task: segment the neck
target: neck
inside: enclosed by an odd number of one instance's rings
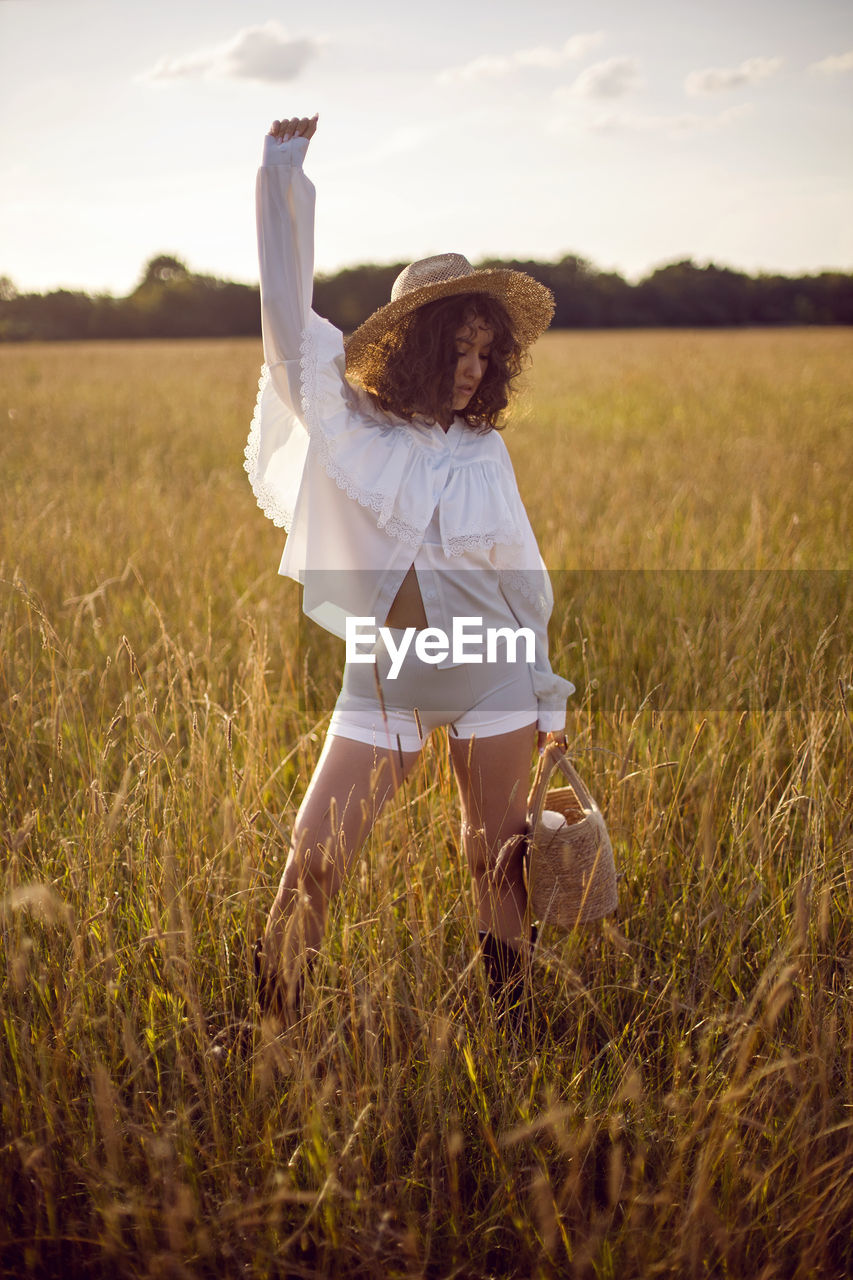
[[[434,415],[430,413],[421,411],[415,411],[417,416],[421,417],[429,425],[435,425],[440,426],[445,433],[449,430],[456,418],[457,414],[451,407],[450,409]]]

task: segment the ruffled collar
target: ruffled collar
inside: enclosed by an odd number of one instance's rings
[[[498,433],[476,433],[458,415],[447,430],[421,417],[409,422],[381,411],[364,390],[347,382],[341,332],[314,313],[303,337],[300,362],[302,415],[283,405],[267,372],[262,375],[256,411],[246,452],[246,467],[260,506],[271,519],[291,531],[305,484],[311,485],[311,469],[316,463],[346,496],[374,514],[378,530],[416,550],[421,545],[428,524],[437,510],[443,550],[448,559],[476,550],[487,552],[497,545],[519,546],[524,540],[527,521],[504,442]]]

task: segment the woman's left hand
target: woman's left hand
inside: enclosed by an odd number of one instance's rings
[[[551,742],[556,742],[563,750],[567,749],[568,745],[566,731],[550,732],[539,731],[537,744],[540,755],[544,751],[546,746]]]

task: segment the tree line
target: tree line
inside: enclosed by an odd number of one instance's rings
[[[687,259],[660,267],[633,285],[617,273],[600,271],[579,256],[568,255],[556,262],[485,260],[479,267],[509,267],[524,271],[552,289],[556,302],[554,328],[693,327],[772,325],[853,324],[853,274],[833,271],[800,277],[766,274],[752,275],[711,264],[702,267]],[[256,336],[260,333],[259,288],[191,272],[179,258],[160,254],[147,262],[137,287],[126,297],[60,290],[42,294],[19,293],[9,277],[0,277],[0,341]],[[315,279],[314,309],[347,333],[389,299],[392,283],[405,263],[384,266],[360,265]]]

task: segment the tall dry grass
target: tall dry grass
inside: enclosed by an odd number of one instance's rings
[[[542,342],[508,441],[558,594],[552,634],[556,665],[579,685],[568,728],[608,818],[623,875],[619,916],[597,937],[546,937],[536,965],[537,1015],[531,1034],[515,1042],[496,1029],[473,951],[475,931],[444,742],[435,735],[399,802],[386,813],[334,911],[303,1027],[220,1065],[206,1053],[211,1021],[252,1001],[248,956],[282,866],[287,831],[320,748],[343,657],[336,642],[300,621],[296,588],[275,575],[282,537],[257,512],[239,463],[259,360],[253,342],[0,347],[3,501],[0,517],[0,838],[3,842],[1,1261],[4,1275],[170,1276],[844,1276],[853,1269],[851,868],[850,335],[843,331],[553,335]]]

